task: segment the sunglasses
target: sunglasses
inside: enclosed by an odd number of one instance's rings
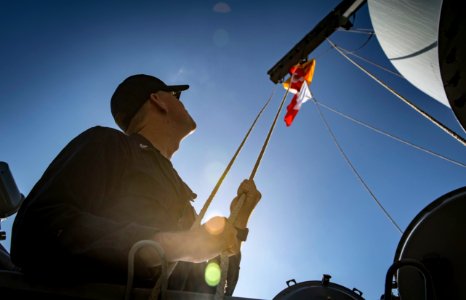
[[[174,91],[169,92],[175,97],[178,99],[180,99],[181,91],[176,92]]]

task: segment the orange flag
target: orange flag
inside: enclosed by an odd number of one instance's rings
[[[302,64],[298,64],[290,68],[290,78],[283,83],[284,88],[287,89],[289,88],[289,92],[295,94],[290,103],[287,107],[287,112],[284,119],[287,126],[291,125],[299,110],[302,104],[308,100],[312,98],[312,96],[307,86],[311,83],[314,74],[315,64],[315,60],[313,59],[309,61]]]

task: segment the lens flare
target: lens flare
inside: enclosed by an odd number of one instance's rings
[[[222,29],[217,29],[214,33],[213,37],[213,41],[214,45],[221,48],[222,47],[226,46],[229,42],[229,34],[226,30]]]
[[[205,280],[208,285],[212,287],[216,286],[219,284],[221,277],[221,270],[219,265],[215,262],[211,262],[206,266],[205,273]]]
[[[231,12],[231,8],[227,3],[223,2],[219,2],[213,7],[213,11],[217,13],[227,13]]]
[[[208,232],[213,235],[218,235],[222,233],[225,227],[226,220],[222,217],[218,217],[218,216],[207,221],[204,226],[207,231]]]
[[[225,164],[218,161],[211,161],[205,166],[203,171],[204,181],[210,185],[215,185],[220,175],[225,168],[226,166]],[[210,153],[206,155],[219,155],[216,153]]]

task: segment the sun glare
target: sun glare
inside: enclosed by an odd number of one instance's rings
[[[213,235],[218,235],[222,233],[225,227],[226,219],[222,217],[214,217],[206,222],[205,224],[205,228],[207,231],[208,232]]]
[[[205,273],[205,280],[208,285],[213,287],[218,285],[220,281],[221,277],[221,270],[219,265],[215,262],[211,262],[206,266]]]

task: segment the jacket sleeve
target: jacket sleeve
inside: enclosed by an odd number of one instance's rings
[[[17,248],[23,247],[23,250],[39,245],[44,245],[41,250],[36,252],[58,263],[63,262],[94,262],[100,265],[106,265],[122,269],[126,268],[128,252],[132,245],[139,240],[148,239],[159,231],[155,228],[131,223],[120,223],[104,217],[101,212],[103,206],[111,204],[112,199],[107,199],[123,173],[127,163],[128,147],[122,134],[110,129],[94,128],[80,135],[63,150],[52,163],[32,191],[19,213],[15,222],[17,241]],[[26,260],[34,255],[23,255],[22,260]],[[12,249],[15,244],[13,240]]]

